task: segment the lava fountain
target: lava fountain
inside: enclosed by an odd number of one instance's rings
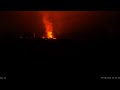
[[[44,14],[43,17],[43,22],[45,26],[46,32],[45,31],[45,36],[43,36],[43,38],[52,39],[56,39],[53,35],[53,24],[51,20],[50,22],[50,16],[47,14],[48,15]]]

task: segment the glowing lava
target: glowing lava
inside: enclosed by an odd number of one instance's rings
[[[42,38],[55,39],[57,39],[53,37],[53,25],[51,21],[50,20],[49,16],[48,15],[44,15],[43,18],[43,22],[45,26],[46,30],[46,35]]]

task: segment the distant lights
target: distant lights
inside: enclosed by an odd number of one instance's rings
[[[45,37],[41,37],[46,40],[51,39],[57,39],[55,38]]]
[[[52,38],[55,39],[57,38]]]

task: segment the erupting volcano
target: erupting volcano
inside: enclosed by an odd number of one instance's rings
[[[43,15],[43,22],[45,26],[46,31],[45,36],[42,37],[44,38],[53,39],[57,39],[53,36],[53,24],[51,20],[50,22],[50,16],[48,15]]]

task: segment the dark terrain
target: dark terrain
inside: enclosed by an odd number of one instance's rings
[[[64,39],[50,40],[46,40],[35,38],[37,39],[9,39],[2,41],[1,39],[1,69],[3,73],[3,76],[7,76],[8,80],[42,80],[43,82],[60,81],[69,82],[74,81],[85,80],[89,81],[90,80],[94,81],[95,80],[100,80],[101,75],[102,76],[118,76],[118,66],[117,57],[119,56],[115,50],[119,51],[119,46],[118,42],[113,39],[104,39],[99,40],[95,39],[89,40],[74,40]]]

